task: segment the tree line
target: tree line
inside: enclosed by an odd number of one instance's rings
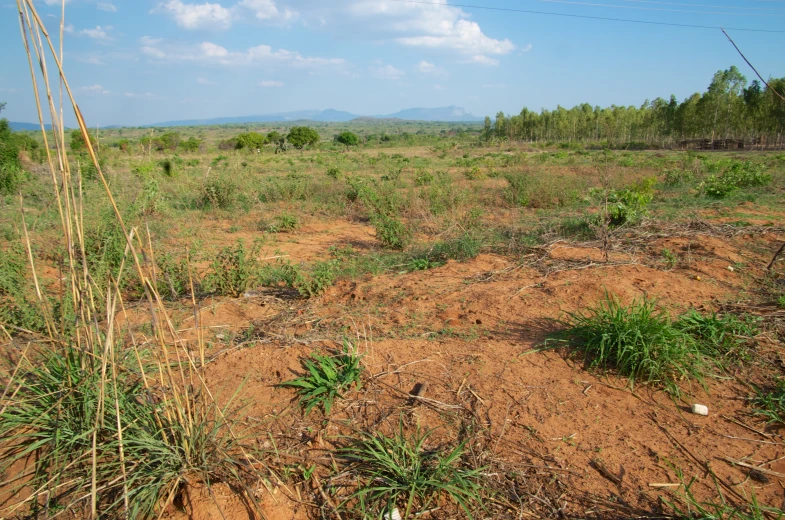
[[[536,142],[540,141],[563,142],[606,142],[613,145],[624,143],[639,143],[648,146],[665,146],[696,139],[731,139],[742,140],[746,143],[782,147],[785,127],[785,102],[772,91],[785,95],[785,78],[771,79],[767,86],[756,80],[749,84],[746,78],[735,66],[716,72],[706,92],[693,94],[680,103],[672,94],[668,100],[661,98],[645,102],[639,107],[614,105],[604,108],[583,103],[570,109],[559,106],[554,110],[543,109],[539,113],[524,107],[519,114],[510,117],[499,111],[493,123],[490,117],[485,118],[483,138],[489,141],[494,139]]]

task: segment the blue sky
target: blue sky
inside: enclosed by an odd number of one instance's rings
[[[68,0],[66,7],[65,70],[89,125],[139,125],[169,120],[249,115],[296,110],[333,108],[368,115],[391,113],[405,108],[459,105],[476,115],[519,112],[524,105],[537,110],[586,102],[596,105],[639,105],[646,99],[675,94],[680,100],[707,87],[714,72],[736,64],[751,81],[754,76],[719,30],[640,24],[473,8],[468,5],[647,21],[783,31],[785,27],[785,0],[476,0],[467,2],[371,0]],[[15,1],[0,0],[0,100],[9,103],[2,115],[14,121],[36,121],[27,62],[20,37]],[[728,31],[763,76],[785,77],[784,33]],[[54,33],[59,26],[60,0],[36,0],[36,7]]]

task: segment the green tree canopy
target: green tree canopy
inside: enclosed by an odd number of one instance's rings
[[[291,145],[298,149],[301,149],[308,145],[313,145],[319,142],[320,138],[317,132],[309,127],[300,126],[296,126],[291,128],[289,133],[286,138]]]
[[[351,146],[357,146],[359,143],[359,139],[357,135],[352,132],[348,131],[344,131],[337,135],[335,139],[338,143],[345,145],[347,149]]]
[[[86,150],[86,145],[82,134],[79,129],[74,129],[71,133],[70,147],[72,151],[80,152]],[[91,143],[94,149],[96,146],[96,140],[94,134],[88,133]]]
[[[198,151],[202,141],[192,136],[188,139],[180,143],[180,148],[187,152],[193,152]]]
[[[236,138],[236,149],[245,149],[254,150],[261,149],[267,141],[267,139],[264,135],[257,132],[249,132],[240,134]]]

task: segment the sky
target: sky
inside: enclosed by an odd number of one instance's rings
[[[524,106],[536,110],[587,102],[593,105],[641,105],[645,100],[676,95],[680,100],[705,89],[716,71],[735,65],[752,81],[754,75],[719,29],[662,25],[673,24],[724,27],[764,77],[785,77],[785,0],[399,0],[66,0],[64,70],[89,126],[140,125],[172,120],[253,115],[309,109],[339,109],[362,115],[383,115],[407,108],[457,105],[477,116],[518,113]],[[20,33],[16,1],[0,0],[0,100],[8,103],[2,115],[12,121],[35,122],[37,118],[28,65]],[[61,0],[33,0],[52,35],[59,31]],[[636,23],[596,19],[609,18],[659,23]],[[74,117],[66,117],[66,125],[74,125]]]

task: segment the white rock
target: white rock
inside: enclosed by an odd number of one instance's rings
[[[386,515],[385,516],[385,520],[402,520],[401,514],[397,508],[396,508]]]
[[[732,266],[728,266],[727,269],[728,271],[733,272],[734,272],[734,268]]]
[[[700,404],[694,404],[691,406],[691,410],[693,414],[708,416],[708,407],[704,405]]]

